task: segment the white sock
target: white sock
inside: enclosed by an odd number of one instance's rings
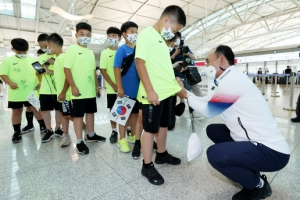
[[[113,128],[112,130],[117,132],[117,128]]]
[[[255,187],[260,188],[262,188],[264,185],[264,181],[261,177],[260,179],[260,183]]]
[[[127,130],[131,130],[131,127],[129,126],[128,125]]]
[[[84,139],[77,139],[77,144],[80,144],[83,140]]]
[[[63,136],[64,137],[68,136],[69,134],[64,133]]]
[[[89,137],[93,137],[95,134],[95,132],[92,132],[88,134]]]

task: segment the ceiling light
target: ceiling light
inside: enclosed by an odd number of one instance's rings
[[[57,14],[61,16],[66,19],[70,20],[71,21],[75,21],[88,20],[93,18],[95,16],[90,14],[86,15],[75,15],[71,14],[60,8],[55,6],[53,6],[50,8],[50,12],[56,13]]]

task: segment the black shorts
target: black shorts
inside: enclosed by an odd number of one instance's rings
[[[107,108],[112,109],[117,98],[117,94],[107,94]]]
[[[158,133],[160,127],[167,128],[169,124],[171,115],[172,105],[172,97],[170,97],[160,102],[160,105],[156,106],[154,106],[151,104],[143,104],[142,107],[143,124],[144,130],[151,133],[156,134]]]
[[[134,114],[138,114],[139,112],[139,101],[135,98],[127,97],[135,101],[135,103],[131,113]]]
[[[140,101],[139,104],[139,110],[142,110],[143,105]]]
[[[97,111],[97,107],[96,98],[90,98],[86,99],[75,99],[71,101],[72,107],[71,112],[71,116],[74,117],[84,117],[84,114],[87,113],[96,113]]]
[[[60,111],[61,109],[61,103],[57,101],[57,95],[50,95],[44,94],[40,94],[40,99],[41,111],[52,111],[53,109],[58,110]]]
[[[61,112],[63,115],[64,116],[70,116],[71,114],[72,106],[71,101],[68,101],[66,100],[62,102],[61,105],[62,105],[61,108]]]
[[[28,101],[16,102],[9,101],[8,104],[8,108],[15,109],[19,109],[25,107],[30,107],[32,106]]]

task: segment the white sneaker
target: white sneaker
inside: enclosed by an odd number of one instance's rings
[[[204,120],[205,118],[205,117],[201,115],[201,114],[194,111],[193,112],[192,114],[193,118],[197,118],[199,120]]]
[[[60,147],[64,147],[68,146],[71,142],[71,139],[69,134],[64,134],[64,136],[60,144]]]

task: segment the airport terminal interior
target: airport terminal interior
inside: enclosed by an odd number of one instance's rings
[[[253,199],[296,200],[300,199],[300,102],[300,25],[300,1],[296,0],[48,0],[0,0],[0,81],[0,168],[0,200],[29,199],[44,200],[68,199],[107,200],[174,200],[206,200]],[[151,167],[144,162],[147,149],[141,147],[140,156],[134,158],[133,153],[138,140],[130,133],[129,125],[116,125],[116,142],[111,141],[114,130],[111,125],[111,120],[121,124],[124,116],[128,117],[135,107],[118,107],[118,99],[111,102],[111,95],[122,96],[119,88],[128,84],[130,88],[133,83],[124,82],[126,74],[121,77],[121,66],[116,70],[116,60],[120,47],[128,45],[137,46],[135,54],[139,59],[139,43],[147,42],[139,39],[150,25],[161,27],[156,31],[167,41],[162,50],[169,48],[170,52],[165,60],[156,63],[170,63],[171,75],[192,73],[192,70],[175,71],[177,65],[171,54],[179,49],[181,57],[177,61],[187,62],[186,56],[194,55],[187,65],[187,69],[195,69],[202,81],[192,76],[197,83],[190,83],[188,75],[177,81],[181,83],[185,81],[190,85],[189,90],[199,98],[199,107],[192,111],[188,107],[189,98],[173,97],[179,90],[168,96],[177,102],[170,109],[176,109],[179,104],[186,105],[179,115],[170,110],[166,115],[169,120],[165,152],[181,160],[180,164],[162,163],[157,165],[157,157],[164,152],[158,152],[162,145],[158,143],[152,152],[152,159],[155,167],[164,180],[162,185],[150,181],[155,175],[149,178],[145,172]],[[44,100],[38,98],[36,93],[29,92],[23,99],[14,101],[10,95],[18,91],[9,79],[14,80],[7,72],[15,64],[8,65],[6,60],[12,57],[16,59],[32,59],[39,62],[54,84],[58,85],[55,74],[55,66],[60,56],[50,62],[52,53],[61,47],[67,61],[69,46],[84,46],[92,51],[95,59],[93,68],[94,80],[98,85],[88,86],[96,89],[95,96],[94,132],[82,133],[84,138],[78,138],[75,132],[78,116],[76,110],[81,94],[76,95],[67,73],[73,71],[62,65],[63,76],[70,87],[70,116],[74,117],[74,123],[70,120],[69,127],[70,141],[61,147],[66,135],[61,128],[61,134],[56,133],[56,111],[52,110],[47,119]],[[237,182],[226,176],[213,166],[207,150],[216,144],[207,136],[207,127],[211,124],[225,124],[230,129],[233,140],[229,143],[248,142],[257,148],[272,141],[275,136],[271,130],[278,130],[278,134],[283,136],[291,153],[288,162],[281,167],[267,172],[252,169],[250,165],[241,166],[249,171],[267,176],[267,181],[260,175],[258,185],[251,189],[246,187],[249,182]],[[231,48],[235,55],[233,67],[237,69],[237,74],[258,93],[250,98],[255,100],[240,107],[234,107],[240,99],[222,111],[229,115],[206,115],[200,112],[202,107],[213,103],[210,96],[223,88],[222,81],[228,71],[222,64],[230,59],[221,53],[222,60],[216,58],[213,63],[208,59],[221,44]],[[24,103],[20,128],[12,112],[21,108],[14,107],[21,101],[36,106],[43,119],[38,121],[33,117],[33,126],[29,131],[24,130],[29,121]],[[238,109],[242,110],[250,122],[242,123],[256,128],[242,127],[241,131],[248,136],[243,139],[234,141],[229,111],[235,116],[235,111],[241,113]],[[148,104],[151,112],[152,99],[135,93],[135,101],[140,97],[142,104],[136,103],[142,113],[144,131],[140,145],[147,143],[153,127],[146,124],[148,115],[144,114]],[[181,30],[174,30],[173,21],[166,17],[173,14],[161,15],[174,4],[177,10],[183,10],[186,17],[186,22]],[[91,26],[91,39],[87,45],[78,37],[76,28],[79,23]],[[107,67],[102,66],[101,59],[107,49],[117,51],[114,61]],[[137,42],[133,41],[122,25],[132,21],[131,28],[137,26]],[[263,137],[261,143],[251,140],[246,129],[254,130]],[[109,39],[108,33],[109,27],[116,27],[112,33],[118,35],[115,31],[120,30],[120,41]],[[113,73],[120,73],[110,80],[116,84],[117,89],[112,88],[107,81],[109,67]],[[42,87],[44,77],[30,65],[28,69],[42,79],[33,80]],[[253,114],[246,108],[255,105],[263,105],[266,107]],[[244,146],[237,150],[237,156],[256,157],[250,152],[243,154]],[[200,141],[200,146],[190,146],[192,133],[196,133],[196,139]],[[48,66],[38,58],[38,50],[45,54],[40,56],[49,56]],[[133,62],[130,66],[140,76],[141,69],[139,62]],[[202,154],[190,159],[188,148],[192,148]],[[40,132],[40,125],[49,121],[54,133],[48,128]],[[208,73],[207,67],[218,68],[212,79]],[[59,91],[53,94],[51,90],[50,94],[39,92],[40,97],[49,95],[58,99]],[[173,38],[165,38],[161,32],[169,30]],[[56,46],[56,37],[63,38],[63,45]],[[79,144],[84,144],[89,149],[88,153],[79,148]],[[27,50],[18,50],[20,43],[27,44]],[[259,116],[264,116],[267,111],[273,115],[265,120]],[[46,46],[37,39],[46,34],[49,36],[42,40]],[[270,154],[264,157],[281,162]],[[145,64],[151,81],[150,66]],[[157,101],[161,103],[158,107],[162,107],[164,100],[160,100],[158,94]],[[224,168],[235,164],[228,160]],[[54,64],[52,75],[48,67]],[[75,84],[80,84],[86,80],[79,81],[74,79]],[[215,75],[223,72],[221,80]],[[125,138],[119,134],[124,128]],[[241,191],[244,197],[234,195]],[[18,40],[18,46],[13,41],[17,38],[23,38]],[[59,112],[64,114],[63,103]],[[160,142],[159,137],[160,131],[156,138],[156,143]],[[25,72],[23,79],[30,79]],[[140,84],[137,92],[143,92]],[[165,75],[166,70],[162,69],[161,74]],[[183,19],[177,19],[178,24]],[[159,84],[163,87],[168,84]],[[281,153],[266,147],[274,152]],[[110,103],[112,111],[108,108]],[[219,61],[221,66],[216,66]]]

